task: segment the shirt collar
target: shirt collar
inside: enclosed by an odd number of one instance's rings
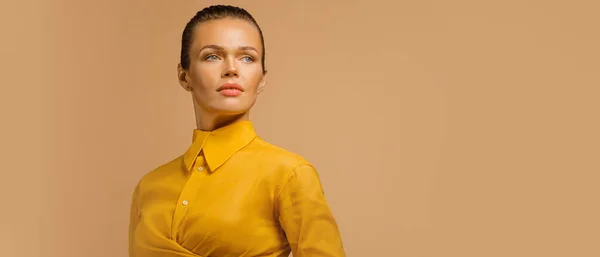
[[[202,151],[210,172],[214,172],[238,151],[248,145],[256,136],[252,123],[249,121],[239,121],[212,131],[204,131],[196,129],[193,132],[192,143],[184,155],[184,164],[188,171],[192,170],[195,160]]]

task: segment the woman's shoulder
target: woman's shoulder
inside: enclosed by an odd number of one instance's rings
[[[143,174],[138,180],[138,184],[146,184],[159,183],[165,178],[171,178],[178,175],[183,175],[182,171],[183,163],[183,155],[177,157],[159,165]]]
[[[318,176],[316,170],[310,161],[308,161],[305,157],[298,153],[280,146],[268,142],[261,138],[258,137],[243,150],[239,153],[251,158],[242,158],[247,160],[252,159],[254,163],[247,166],[256,167],[255,172],[258,175],[274,182],[279,185],[285,184],[290,178],[294,178],[300,176],[304,177],[311,176]]]
[[[276,165],[282,168],[294,168],[300,166],[311,165],[309,161],[303,156],[295,152],[277,145],[271,143],[259,137],[257,137],[252,143],[245,148],[245,152],[249,153],[256,154],[259,159]]]

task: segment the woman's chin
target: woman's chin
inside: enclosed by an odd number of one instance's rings
[[[243,99],[226,99],[226,101],[220,101],[214,105],[212,109],[224,114],[233,115],[237,115],[242,114],[247,112],[251,109],[252,105],[253,104],[248,104],[248,101],[239,101]]]
[[[219,108],[214,108],[214,109],[219,115],[226,116],[235,116],[244,114],[248,112],[250,108],[245,106],[219,106]]]

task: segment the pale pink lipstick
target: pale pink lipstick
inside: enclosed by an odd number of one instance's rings
[[[223,95],[229,97],[233,97],[241,95],[241,92],[242,94],[244,90],[243,89],[240,85],[233,83],[228,83],[224,84],[217,89],[218,92]]]

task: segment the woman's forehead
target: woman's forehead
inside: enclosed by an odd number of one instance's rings
[[[217,45],[225,48],[232,47],[237,48],[243,46],[249,46],[257,49],[261,49],[261,41],[258,29],[250,22],[240,19],[233,19],[228,18],[224,19],[220,19],[203,22],[197,25],[194,32],[194,47],[202,47],[205,45]]]

